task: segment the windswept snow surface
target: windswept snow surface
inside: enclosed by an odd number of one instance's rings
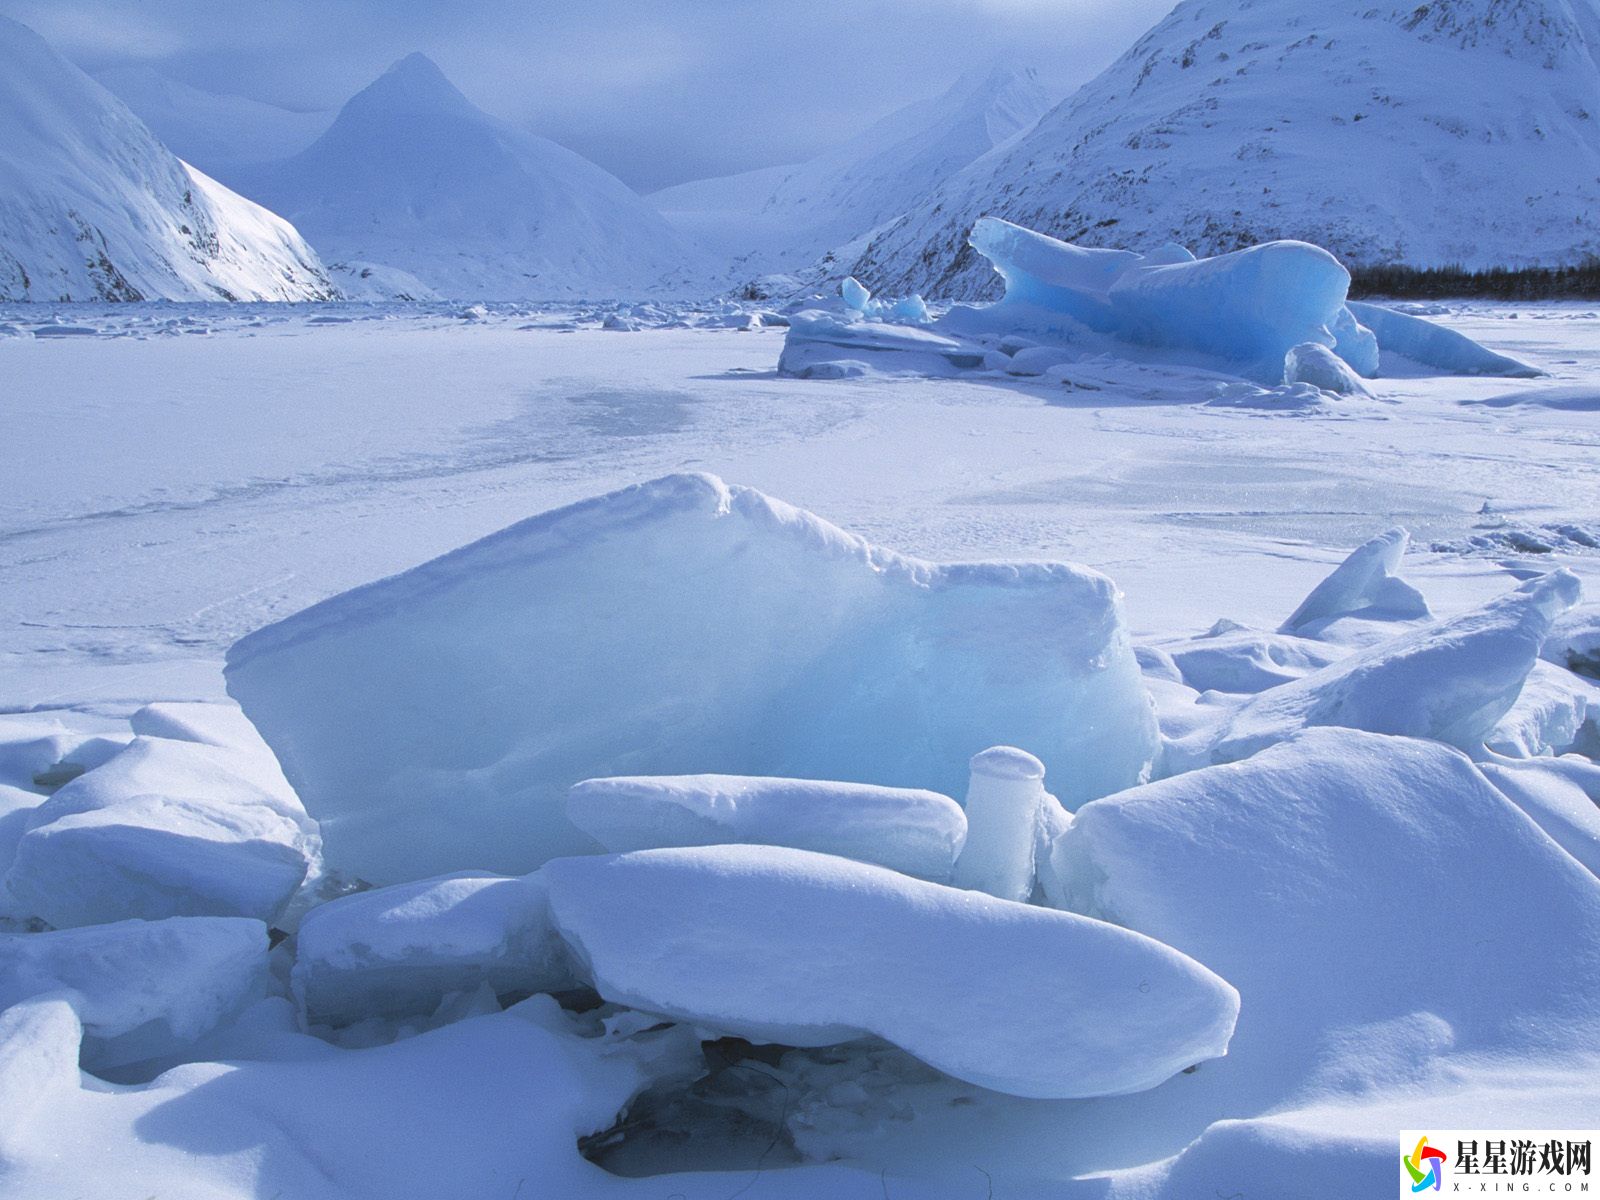
[[[241,189],[291,219],[329,261],[379,264],[411,274],[439,295],[470,299],[508,299],[624,295],[683,288],[698,270],[698,252],[688,247],[658,213],[617,179],[571,150],[500,121],[472,105],[425,55],[412,53],[347,102],[326,132],[299,155],[237,171]]]
[[[1059,775],[1062,798],[1071,806],[1147,777],[1156,751],[1155,723],[1143,693],[1114,585],[1102,575],[1062,562],[935,564],[887,552],[785,503],[706,475],[673,475],[533,518],[405,574],[340,596],[243,639],[229,652],[229,689],[264,735],[321,824],[330,867],[373,882],[396,882],[454,869],[529,870],[552,856],[596,848],[565,816],[565,791],[579,780],[605,774],[710,772],[804,777],[953,792],[965,785],[969,754],[994,743],[1028,744]]]
[[[1288,722],[1287,741],[1078,807],[1043,802],[1033,845],[1030,906],[921,881],[847,859],[758,845],[641,852],[628,859],[772,856],[828,867],[785,879],[808,897],[858,872],[901,928],[980,925],[986,911],[1050,918],[1040,901],[1092,910],[1189,956],[1239,991],[1240,1019],[1226,1056],[1120,1096],[1044,1101],[1005,1094],[938,1070],[880,1036],[792,1049],[701,1038],[717,1032],[658,1015],[669,1000],[740,1001],[744,1020],[865,1020],[845,1007],[867,986],[892,992],[887,970],[855,959],[766,997],[703,927],[756,928],[825,962],[831,943],[778,909],[720,905],[688,943],[727,969],[725,988],[658,963],[657,922],[687,929],[693,915],[643,886],[603,924],[617,943],[643,942],[653,1010],[608,1003],[572,978],[520,973],[559,937],[524,879],[438,878],[333,898],[359,882],[316,874],[278,917],[268,973],[243,991],[243,1010],[151,1059],[110,1067],[81,1039],[95,1013],[59,990],[0,1011],[0,1196],[437,1199],[440,1195],[727,1198],[1194,1200],[1195,1196],[1389,1194],[1400,1128],[1573,1128],[1600,1112],[1594,727],[1587,708],[1597,641],[1587,606],[1556,617],[1534,661],[1534,622],[1502,623],[1521,582],[1570,569],[1591,590],[1600,577],[1596,415],[1580,403],[1543,403],[1600,389],[1600,340],[1589,304],[1406,306],[1437,324],[1551,373],[1547,381],[1445,375],[1386,363],[1370,400],[1329,399],[1288,407],[1278,387],[1124,354],[1057,362],[1040,373],[953,369],[949,378],[903,380],[864,360],[849,378],[780,379],[771,305],[0,306],[0,866],[44,807],[92,789],[123,814],[137,793],[227,803],[311,849],[237,708],[174,702],[222,698],[221,656],[235,638],[539,513],[665,474],[713,469],[928,561],[1044,559],[1087,563],[1126,590],[1125,620],[1176,771],[1170,744],[1384,644],[1458,641],[1460,670],[1408,675],[1405,705],[1420,712],[1492,691],[1480,766],[1441,743]],[[60,896],[159,899],[165,890],[107,885],[115,855],[42,876]],[[206,956],[177,953],[129,965],[138,988],[111,990],[120,1002],[204,975]],[[1005,1003],[1013,962],[958,979],[950,1014]],[[1051,1022],[1042,1045],[1085,1033],[1061,993],[1014,1013],[1016,1026]],[[882,960],[958,973],[949,942],[901,938]],[[194,871],[198,850],[226,863],[242,851],[226,839],[180,838],[183,854],[128,859]],[[1060,348],[1005,334],[994,351],[1032,371]],[[1051,767],[1043,781],[1012,780],[1066,795],[1081,782],[1023,736],[1010,740]],[[948,1016],[923,1002],[876,1006],[900,1019],[890,1037]],[[483,681],[509,661],[504,640],[484,637],[469,663]],[[651,570],[607,574],[608,603],[647,592]],[[1008,1077],[1048,1065],[1019,1040],[998,1056]],[[1466,624],[1512,652],[1491,663],[1458,637]],[[1411,532],[1403,561],[1392,547],[1358,548],[1398,526]],[[558,859],[556,871],[602,874],[615,859]],[[4,929],[28,940],[60,937],[7,912]],[[126,912],[66,933],[110,939]],[[965,798],[965,757],[942,792]],[[969,1027],[925,1052],[974,1045]],[[833,910],[854,942],[878,936]]]
[[[41,301],[136,300],[320,300],[338,295],[317,257],[288,223],[180,161],[114,96],[60,56],[27,27],[0,16],[0,299]]]
[[[877,290],[966,300],[994,294],[993,280],[966,246],[966,232],[979,216],[994,215],[1076,243],[1151,251],[1171,241],[1208,256],[1275,239],[1302,239],[1327,247],[1348,264],[1482,267],[1578,264],[1600,248],[1600,66],[1600,18],[1581,0],[1435,0],[1337,0],[1309,8],[1298,0],[1263,0],[1243,7],[1228,0],[1185,0],[1102,74],[1044,116],[1032,130],[953,175],[867,239],[837,251],[836,275],[853,274]]]

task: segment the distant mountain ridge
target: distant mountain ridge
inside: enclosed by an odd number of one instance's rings
[[[294,154],[310,145],[330,123],[333,113],[295,111],[242,96],[205,91],[169,77],[150,66],[132,65],[98,70],[93,77],[125,103],[176,155],[227,184],[238,165],[273,160]]]
[[[965,298],[993,295],[997,280],[965,243],[974,219],[987,213],[1087,245],[1149,250],[1175,240],[1204,255],[1285,236],[1323,244],[1353,266],[1559,267],[1600,254],[1600,14],[1588,0],[1432,0],[1400,4],[1349,0],[1311,6],[1292,0],[1185,0],[1107,70],[1041,119],[1033,131],[989,154],[935,187],[869,240],[840,252],[834,273],[854,273],[879,290]]]
[[[472,104],[425,55],[413,53],[347,102],[325,133],[304,151],[290,158],[241,171],[241,183],[250,194],[290,217],[329,261],[358,261],[402,269],[443,295],[477,299],[518,299],[637,294],[680,287],[696,266],[694,254],[655,210],[613,176],[570,150],[492,117]]]
[[[46,301],[113,300],[315,300],[338,295],[318,257],[289,224],[177,159],[119,99],[56,53],[28,27],[0,16],[0,299]]]
[[[802,268],[822,253],[899,215],[916,199],[966,165],[1032,125],[1049,108],[1049,98],[1031,70],[1001,67],[966,75],[942,94],[896,111],[834,149],[804,163],[678,185],[649,196],[675,224],[730,260],[729,271],[745,275]]]

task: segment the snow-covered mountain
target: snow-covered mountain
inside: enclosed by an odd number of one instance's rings
[[[1001,67],[963,77],[943,94],[896,111],[843,144],[805,163],[692,182],[660,191],[649,197],[674,224],[732,263],[735,274],[750,275],[803,267],[821,254],[904,212],[916,199],[977,158],[1035,123],[1051,103],[1032,71]]]
[[[878,289],[958,297],[990,295],[999,281],[965,241],[975,218],[988,213],[1086,245],[1151,249],[1174,239],[1204,256],[1283,236],[1316,242],[1353,264],[1508,266],[1571,264],[1600,251],[1600,17],[1591,0],[1341,0],[1311,6],[1298,0],[1186,0],[1107,70],[1043,118],[1029,134],[993,152],[921,198],[899,221],[843,255],[844,267]]]
[[[470,298],[509,299],[620,295],[670,288],[688,276],[695,256],[660,215],[614,176],[556,143],[512,127],[475,107],[424,54],[411,54],[347,102],[325,134],[299,155],[241,172],[241,184],[250,194],[290,217],[330,262],[355,260],[402,269],[443,295]]]
[[[0,300],[300,300],[329,298],[336,294],[317,257],[290,225],[178,160],[120,100],[60,56],[29,28],[0,16]]]
[[[131,65],[98,71],[93,77],[121,99],[176,155],[227,183],[238,165],[280,159],[304,150],[330,125],[332,112],[299,112],[238,95],[209,92],[181,82],[145,65]]]

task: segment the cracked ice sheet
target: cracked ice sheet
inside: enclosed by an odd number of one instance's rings
[[[1467,545],[1476,534],[1560,524],[1600,530],[1600,477],[1590,469],[1600,426],[1593,412],[1461,404],[1518,390],[1600,383],[1600,336],[1581,305],[1475,306],[1435,318],[1552,371],[1551,380],[1403,379],[1375,380],[1378,397],[1400,401],[1336,416],[1284,417],[1150,400],[1137,372],[1097,366],[1098,392],[1001,378],[798,381],[773,376],[782,333],[655,329],[634,333],[519,328],[521,317],[459,323],[429,312],[366,310],[367,320],[312,326],[303,310],[219,322],[206,337],[140,338],[171,311],[118,309],[116,337],[5,341],[0,423],[11,441],[0,519],[0,709],[77,704],[124,712],[146,698],[217,696],[216,661],[235,636],[353,585],[400,570],[538,511],[673,470],[711,470],[809,509],[881,545],[930,558],[1059,557],[1099,568],[1121,585],[1135,635],[1197,631],[1223,616],[1271,629],[1352,546],[1398,522],[1415,534],[1407,572],[1444,616],[1505,590],[1511,574],[1560,564],[1600,577],[1600,553],[1576,547],[1541,556]],[[62,310],[62,319],[109,320]]]

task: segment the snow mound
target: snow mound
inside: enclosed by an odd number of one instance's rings
[[[784,846],[839,856],[946,883],[967,836],[967,817],[953,799],[929,791],[824,781],[703,775],[696,776],[616,777],[581,781],[569,791],[566,810],[570,820],[609,852],[725,844],[755,844]]]
[[[1344,618],[1386,621],[1429,619],[1433,616],[1421,594],[1397,574],[1410,539],[1409,532],[1397,526],[1359,546],[1313,590],[1280,627],[1281,633],[1315,637],[1331,623]]]
[[[1519,807],[1559,845],[1600,878],[1600,765],[1577,754],[1554,758],[1533,758],[1482,762],[1479,768],[1497,789]]]
[[[990,744],[1025,744],[1047,764],[1068,807],[1136,782],[1150,770],[1158,738],[1112,583],[1092,570],[1058,563],[933,564],[887,552],[761,493],[702,475],[676,475],[536,517],[411,571],[340,596],[244,638],[229,651],[228,688],[269,742],[322,829],[329,866],[380,884],[465,869],[521,874],[554,856],[598,848],[566,818],[565,793],[577,781],[606,775],[714,773],[842,780],[954,794],[966,781],[968,756]]]
[[[1581,1026],[1591,1038],[1600,1018],[1592,982],[1600,965],[1600,890],[1590,876],[1494,789],[1462,754],[1442,745],[1346,730],[1309,730],[1246,761],[1180,775],[1084,806],[1057,846],[1054,869],[1068,881],[1074,909],[1156,937],[1221,972],[1241,990],[1243,1015],[1228,1060],[1217,1069],[1266,1105],[1331,1051],[1331,1035],[1382,1037],[1383,1023],[1422,1018],[1443,1027],[1426,1039],[1437,1047],[1425,1054],[1561,1047]],[[1418,969],[1419,947],[1428,949],[1426,970]]]
[[[950,1075],[996,1090],[1022,1096],[1063,1098],[1126,1093],[1154,1087],[1188,1065],[1224,1054],[1238,1011],[1234,990],[1199,964],[1150,940],[1095,921],[930,884],[847,860],[789,849],[725,846],[558,860],[546,866],[553,919],[607,999],[758,1041],[817,1047],[875,1033]]]
[[[678,284],[697,257],[660,215],[615,177],[561,145],[509,125],[476,108],[423,54],[411,54],[349,100],[319,139],[294,157],[237,170],[242,187],[293,221],[328,259],[381,264],[406,272],[440,295],[460,299],[530,299],[624,295]]]
[[[120,100],[60,56],[27,27],[0,16],[0,299],[45,301],[146,300],[324,300],[338,295],[317,257],[289,224],[174,157]]]
[[[390,1018],[430,1014],[452,993],[472,992],[487,984],[496,994],[540,992],[562,987],[570,980],[548,920],[544,887],[537,877],[511,878],[463,873],[355,894],[330,901],[308,912],[297,933],[292,985],[295,997],[310,1023],[338,1026],[373,1017]]]
[[[243,916],[271,922],[277,919],[319,858],[317,830],[265,751],[140,735],[121,753],[70,782],[33,811],[5,880],[12,909],[60,928],[98,924],[126,917]],[[140,719],[148,727],[158,720],[171,729],[174,715],[146,711]],[[239,735],[242,717],[219,708]]]
[[[430,1200],[450,1196],[507,1197],[537,1195],[576,1197],[619,1188],[579,1155],[578,1139],[608,1126],[676,1041],[669,1032],[580,1037],[547,998],[536,998],[506,1012],[468,1020],[390,1045],[339,1053],[305,1035],[283,1034],[299,1058],[184,1065],[143,1086],[110,1089],[82,1082],[77,1070],[77,1024],[66,1001],[43,997],[0,1014],[0,1146],[7,1164],[0,1188],[8,1197],[149,1196],[239,1200],[280,1195],[301,1200]]]
[[[1307,726],[1330,725],[1442,741],[1476,753],[1499,720],[1514,706],[1555,617],[1572,605],[1580,594],[1577,577],[1565,569],[1534,579],[1482,607],[1375,644],[1310,675],[1263,692],[1243,703],[1209,751],[1213,762],[1241,759]]]
[[[237,918],[179,917],[155,922],[131,920],[79,929],[23,935],[0,934],[0,1010],[37,996],[65,993],[81,1022],[84,1035],[82,1066],[91,1071],[102,1071],[178,1054],[267,992],[267,928],[258,921]]]

